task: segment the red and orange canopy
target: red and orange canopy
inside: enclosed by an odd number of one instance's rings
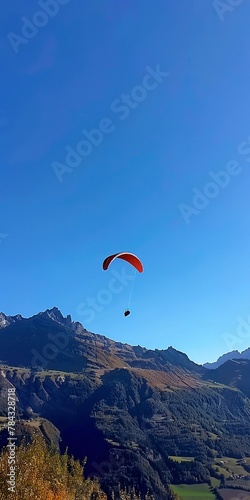
[[[121,252],[109,256],[104,260],[103,265],[103,270],[107,270],[110,264],[117,258],[123,259],[129,263],[139,271],[140,273],[143,272],[143,267],[142,263],[139,258],[135,255],[131,253],[127,252]]]

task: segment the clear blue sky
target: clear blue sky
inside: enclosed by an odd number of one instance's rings
[[[249,2],[243,1],[236,9],[227,10],[222,21],[210,0],[145,2],[141,0],[76,2],[72,0],[58,7],[56,15],[47,19],[36,14],[41,8],[36,1],[23,6],[16,0],[10,3],[6,0],[2,4],[1,55],[2,66],[1,91],[3,97],[0,113],[1,151],[1,214],[0,218],[1,296],[0,310],[11,315],[19,313],[26,317],[55,306],[92,331],[122,342],[160,349],[170,345],[184,352],[195,362],[212,361],[223,353],[233,349],[243,350],[250,345],[250,335],[230,345],[225,341],[224,333],[237,334],[238,317],[250,320],[250,223],[249,214],[250,172],[249,155],[238,152],[238,146],[250,136]],[[124,318],[123,313],[128,301],[130,286],[123,285],[120,293],[109,295],[109,303],[90,316],[85,305],[89,296],[99,301],[101,290],[110,288],[112,270],[102,272],[102,261],[108,254],[125,250],[135,252],[144,261],[145,273],[136,277],[130,308],[131,316]],[[71,172],[64,172],[61,183],[52,167],[53,161],[65,164],[66,146],[76,147],[83,138],[82,129],[91,130],[108,117],[111,131]],[[204,209],[191,214],[187,225],[180,211],[180,203],[191,206],[195,188],[203,191],[211,180],[208,172],[225,170],[228,162],[238,162],[238,175],[229,175],[230,182],[212,198]],[[124,121],[115,107],[121,106],[122,94],[142,96],[136,87],[142,85],[149,66],[154,71],[158,67],[169,74],[153,90],[146,90],[140,103],[133,100]],[[12,38],[25,32],[23,16],[31,21],[34,15],[38,23],[46,23],[28,38]],[[119,262],[112,267],[118,273],[126,266]],[[156,82],[151,75],[150,85]]]

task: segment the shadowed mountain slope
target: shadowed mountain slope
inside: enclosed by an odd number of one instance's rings
[[[150,350],[142,347],[119,343],[100,335],[89,332],[79,323],[72,322],[70,315],[64,318],[56,307],[29,318],[1,316],[0,331],[0,411],[2,420],[6,415],[6,397],[8,387],[15,387],[17,396],[17,418],[26,422],[26,433],[29,426],[37,426],[50,442],[60,443],[62,452],[66,447],[77,458],[89,457],[85,469],[87,475],[98,476],[110,500],[112,489],[117,490],[118,482],[123,489],[135,487],[145,497],[147,490],[158,500],[173,499],[168,485],[172,482],[207,482],[210,476],[209,460],[217,456],[229,456],[240,457],[250,453],[250,404],[248,382],[250,375],[250,362],[229,362],[216,370],[209,370],[192,362],[187,356],[171,347],[165,350]],[[196,459],[181,466],[170,459],[171,455],[192,457]],[[0,433],[0,441],[3,446],[4,428]]]

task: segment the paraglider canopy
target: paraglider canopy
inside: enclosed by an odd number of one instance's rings
[[[110,264],[117,258],[123,259],[135,267],[140,273],[143,272],[143,267],[142,263],[139,258],[135,255],[131,253],[125,252],[121,252],[109,256],[104,260],[103,265],[103,270],[107,270]]]

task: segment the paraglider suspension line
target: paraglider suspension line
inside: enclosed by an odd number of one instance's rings
[[[136,275],[136,271],[135,269],[134,274],[132,284],[129,298],[128,305],[127,309],[129,309],[132,295],[133,290],[134,286],[135,279]]]

